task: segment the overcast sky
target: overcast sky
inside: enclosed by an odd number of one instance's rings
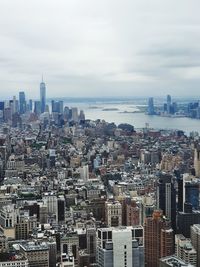
[[[39,94],[39,84],[43,73],[47,88],[48,97],[59,96],[67,97],[94,96],[148,96],[153,95],[162,96],[168,93],[178,96],[185,95],[199,96],[200,89],[200,0],[195,0],[0,0],[0,98],[16,95],[19,90],[24,90],[29,97],[37,98]]]

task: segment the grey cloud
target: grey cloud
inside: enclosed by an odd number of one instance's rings
[[[30,97],[37,98],[39,93],[39,85],[41,74],[44,73],[48,91],[48,96],[57,96],[58,92],[61,96],[100,96],[125,95],[129,96],[163,94],[174,90],[174,94],[197,94],[200,59],[200,36],[199,32],[200,22],[199,12],[200,4],[199,0],[170,0],[166,1],[154,0],[149,1],[143,0],[126,0],[122,1],[110,0],[95,1],[91,0],[75,0],[71,1],[61,0],[0,0],[0,90],[2,97],[17,93],[19,89],[24,89]]]

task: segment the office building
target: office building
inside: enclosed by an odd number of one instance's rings
[[[199,208],[199,194],[200,184],[199,179],[195,178],[196,177],[192,177],[189,175],[183,175],[183,204],[186,203],[190,203],[192,206],[192,208],[198,210]]]
[[[150,97],[148,101],[148,115],[154,115],[155,114],[154,105],[154,101],[153,97]]]
[[[176,192],[175,187],[172,176],[168,174],[164,173],[161,173],[159,179],[157,187],[157,201],[158,209],[162,210],[164,215],[171,221],[172,227],[175,231],[176,227]]]
[[[44,82],[43,83],[43,79],[42,77],[42,82],[40,84],[40,97],[41,109],[41,113],[44,113],[45,112],[46,104],[46,86]]]
[[[194,155],[194,162],[195,176],[199,178],[200,176],[200,148],[199,146],[195,148]]]
[[[162,211],[154,211],[153,216],[151,217],[146,218],[144,226],[145,240],[145,264],[149,267],[158,267],[159,265],[159,260],[161,257],[165,257],[171,255],[173,255],[174,251],[174,242],[173,231],[171,227],[170,221],[165,218],[162,213]]]
[[[197,267],[199,267],[200,265],[200,224],[195,224],[191,226],[191,242],[193,246],[197,252]]]
[[[87,228],[86,230],[86,234],[87,248],[87,252],[89,255],[90,263],[95,263],[96,261],[96,229],[94,228]]]
[[[15,239],[16,238],[15,229],[15,225],[17,221],[17,216],[19,212],[19,210],[15,208],[15,205],[13,204],[10,205],[2,206],[0,210],[0,229],[4,236],[8,237],[6,238],[11,238]]]
[[[184,206],[184,212],[178,212],[177,217],[177,229],[178,233],[183,234],[186,238],[190,238],[190,227],[194,224],[200,224],[200,211],[198,210],[192,210],[192,205],[190,204],[185,203]]]
[[[4,122],[4,112],[5,102],[4,101],[0,101],[0,123]]]
[[[177,257],[185,262],[185,263],[190,264],[196,266],[197,262],[197,252],[192,245],[191,240],[186,238],[181,234],[177,234],[179,235],[175,235],[175,253]]]
[[[100,267],[123,267],[121,266],[130,267],[144,267],[144,233],[142,225],[137,227],[129,227],[107,228],[101,228],[97,230],[97,266]]]
[[[57,202],[58,205],[57,210],[57,218],[58,222],[64,222],[65,220],[65,199],[63,195],[61,196],[59,196]]]
[[[29,101],[29,111],[32,112],[33,106],[33,102],[31,98]]]
[[[41,113],[41,102],[39,101],[35,101],[34,104],[34,113],[38,115],[42,114]]]
[[[68,255],[73,255],[75,264],[76,267],[78,263],[78,256],[79,242],[79,238],[77,232],[69,232],[67,233],[61,237],[60,242],[60,248],[61,256],[64,253]]]
[[[76,107],[72,107],[71,110],[71,120],[74,122],[78,122],[79,117],[78,116],[78,109]]]
[[[63,114],[63,109],[64,111],[63,106],[63,101],[58,101],[52,100],[51,105],[52,103],[52,113],[56,113]]]
[[[109,227],[114,227],[121,226],[122,224],[122,206],[120,202],[118,201],[106,201],[105,204],[105,217],[106,225]]]
[[[85,115],[83,110],[80,110],[79,119],[82,123],[83,122],[85,121]]]
[[[171,112],[171,96],[169,95],[167,95],[167,113],[170,114]]]
[[[29,267],[49,267],[49,249],[48,245],[44,242],[41,243],[37,241],[38,242],[31,241],[33,242],[25,242],[19,245],[21,253],[27,258],[29,263]]]
[[[26,103],[25,94],[22,90],[20,93],[19,91],[19,110],[20,114],[24,114],[26,111]]]

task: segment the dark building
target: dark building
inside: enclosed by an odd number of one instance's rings
[[[87,246],[87,252],[90,256],[90,263],[95,263],[96,261],[96,229],[94,228],[87,228],[86,230]]]
[[[183,206],[183,178],[181,177],[180,179],[180,176],[177,180],[178,186],[178,211],[182,212],[184,207]]]
[[[40,206],[36,203],[34,203],[30,205],[26,204],[24,206],[24,210],[28,210],[29,211],[29,215],[32,216],[36,214],[37,215],[37,219],[39,219],[39,214]]]
[[[191,204],[193,209],[199,209],[199,183],[197,182],[191,181],[193,182],[189,182],[185,183],[185,201],[186,203],[190,203]]]
[[[178,212],[177,219],[177,231],[179,234],[183,234],[186,238],[190,238],[190,227],[194,224],[200,224],[200,211],[194,210],[192,210],[192,206],[189,202],[189,204],[185,203],[184,206],[184,212]]]
[[[171,175],[165,173],[161,173],[159,177],[159,179],[157,187],[157,204],[159,209],[163,211],[163,213],[171,222],[172,227],[175,232],[176,230],[176,192],[174,183],[173,179]]]
[[[105,221],[105,199],[94,199],[92,200],[88,203],[86,208],[87,212],[88,213],[92,213],[93,215],[96,219],[96,220],[101,221]]]
[[[60,222],[64,222],[65,220],[65,199],[63,198],[58,198],[58,221]]]

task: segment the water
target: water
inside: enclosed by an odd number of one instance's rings
[[[150,128],[159,129],[176,129],[183,130],[187,134],[193,131],[196,131],[200,133],[200,120],[188,118],[177,118],[154,116],[147,115],[144,113],[132,113],[139,110],[136,103],[139,103],[139,105],[144,105],[146,100],[140,101],[142,100],[129,100],[131,101],[123,100],[104,100],[98,101],[94,99],[89,101],[86,99],[83,101],[76,101],[71,100],[64,103],[65,106],[73,107],[77,107],[83,110],[87,119],[91,119],[94,120],[99,119],[104,120],[108,122],[114,122],[117,126],[121,123],[127,123],[133,125],[135,129],[140,128],[144,128],[146,123],[148,123]],[[116,110],[109,110],[111,109],[118,109]]]

